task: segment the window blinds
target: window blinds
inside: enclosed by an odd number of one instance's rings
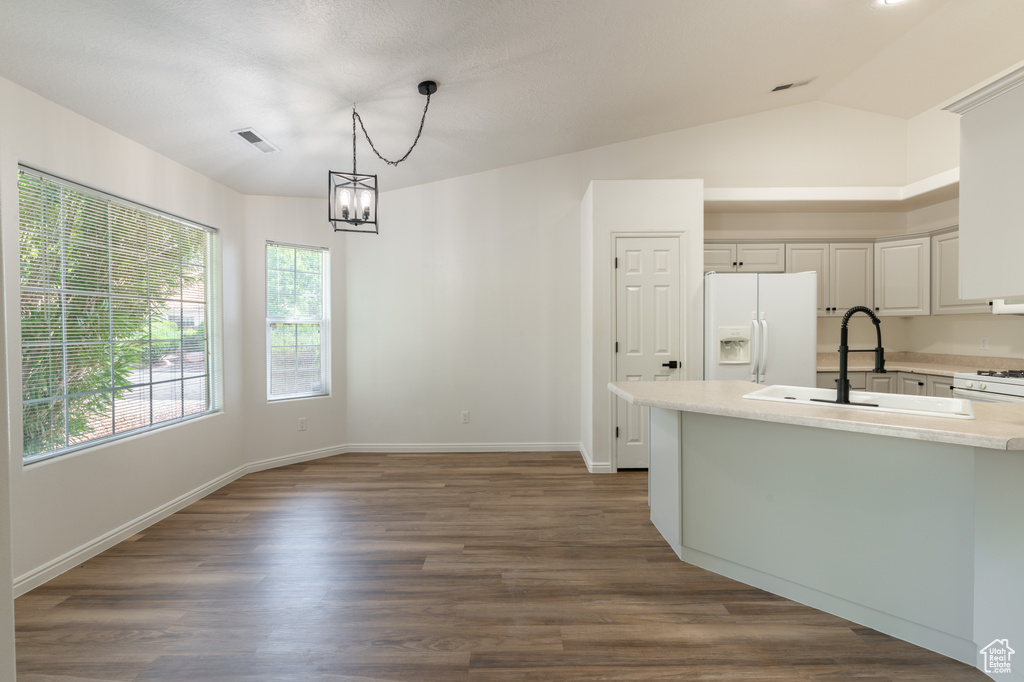
[[[22,384],[24,458],[29,463],[88,445],[211,411],[208,299],[213,231],[23,167],[19,171]]]

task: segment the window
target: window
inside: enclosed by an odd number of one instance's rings
[[[210,312],[211,270],[215,231],[24,167],[19,176],[23,461],[39,461],[100,442],[211,412]]]
[[[328,370],[329,362],[327,284],[327,251],[323,249],[268,242],[266,247],[268,400],[274,400],[324,395],[328,394]]]

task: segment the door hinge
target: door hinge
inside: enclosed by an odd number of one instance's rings
[[[619,344],[616,340],[615,345],[615,353],[618,353],[619,351]]]
[[[619,427],[617,426],[615,430],[615,437],[618,438],[619,436]]]
[[[616,270],[618,267],[618,257],[615,257],[614,260],[614,266]]]

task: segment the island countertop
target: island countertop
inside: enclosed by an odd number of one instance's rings
[[[1024,403],[988,403],[974,402],[975,420],[920,416],[827,406],[814,406],[744,399],[743,395],[758,390],[759,385],[744,381],[702,381],[650,382],[614,382],[607,385],[612,392],[635,405],[753,420],[774,422],[810,427],[994,449],[1024,451]]]

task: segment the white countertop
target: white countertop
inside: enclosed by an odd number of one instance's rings
[[[1002,450],[1024,450],[1024,403],[973,403],[976,418],[972,420],[916,416],[837,407],[804,405],[743,399],[743,395],[757,390],[759,385],[743,381],[710,381],[652,382],[615,382],[608,385],[609,389],[631,404],[675,410],[828,429]]]

